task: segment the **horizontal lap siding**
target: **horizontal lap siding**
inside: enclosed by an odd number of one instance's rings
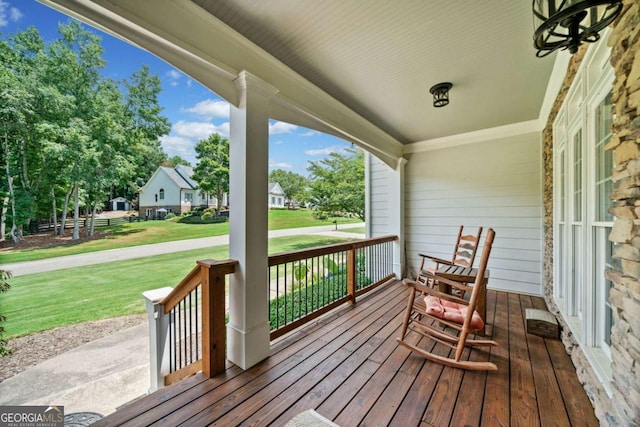
[[[542,247],[541,159],[539,134],[533,133],[496,140],[411,154],[406,165],[405,206],[405,236],[407,248],[407,262],[414,275],[419,265],[419,252],[450,259],[459,225],[463,224],[471,230],[479,226],[496,229],[496,238],[489,264],[490,288],[537,294],[541,293]]]

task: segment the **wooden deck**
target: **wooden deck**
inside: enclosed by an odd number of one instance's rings
[[[249,426],[281,426],[300,412],[311,408],[343,427],[360,425],[379,426],[537,426],[598,426],[593,409],[577,378],[575,370],[560,341],[544,339],[525,333],[523,315],[526,307],[545,308],[542,298],[490,291],[487,298],[488,332],[501,345],[490,352],[474,350],[466,355],[476,360],[488,358],[499,366],[496,372],[470,372],[441,366],[418,357],[396,343],[408,292],[400,282],[394,282],[359,300],[357,305],[340,308],[317,321],[272,344],[272,357],[245,372],[231,365],[224,374],[209,380],[198,374],[132,403],[94,425],[164,426],[192,425]]]

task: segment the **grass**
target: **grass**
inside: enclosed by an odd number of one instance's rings
[[[175,285],[195,266],[195,262],[200,259],[228,259],[228,245],[216,247],[129,260],[17,277],[11,279],[11,290],[2,296],[0,311],[8,319],[3,324],[6,328],[4,338],[11,338],[70,324],[146,312],[141,294],[145,291]],[[341,242],[347,239],[305,235],[269,239],[269,253],[275,253]]]
[[[146,221],[108,227],[96,230],[96,232],[111,231],[112,235],[106,238],[47,248],[18,249],[2,252],[1,264],[38,260],[69,255],[126,247],[206,237],[225,235],[229,233],[229,223],[213,224],[183,224],[170,221]],[[318,220],[313,217],[312,210],[269,210],[269,229],[274,230],[290,228],[298,228],[322,225],[332,225],[334,219]],[[356,226],[361,223],[358,219],[346,218],[337,218],[339,224],[352,223]]]

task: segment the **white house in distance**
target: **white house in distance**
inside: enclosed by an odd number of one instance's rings
[[[209,194],[200,192],[197,188],[197,184],[192,178],[193,170],[190,166],[179,165],[174,168],[164,167],[159,167],[139,192],[139,212],[141,216],[152,217],[163,217],[170,212],[179,215],[199,206],[212,207],[217,206],[217,199]]]
[[[159,167],[139,192],[139,215],[151,218],[163,217],[170,212],[179,215],[196,207],[217,207],[217,197],[199,191],[197,182],[192,179],[193,170],[190,166],[179,165],[174,168],[164,167]],[[285,195],[278,182],[268,184],[268,208],[285,208]],[[228,206],[227,193],[223,198],[223,206]]]
[[[285,207],[285,196],[283,191],[279,183],[276,182],[268,184],[268,202],[269,208],[281,208]]]

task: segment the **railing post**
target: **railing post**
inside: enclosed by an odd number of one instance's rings
[[[356,252],[355,248],[351,247],[347,252],[347,292],[350,297],[349,304],[355,304],[356,300],[356,283],[357,279]]]
[[[225,371],[226,351],[225,300],[225,276],[235,270],[235,263],[230,265],[226,262],[220,262],[212,260],[202,260],[197,262],[201,267],[202,303],[202,349],[202,373],[209,378]]]
[[[156,391],[160,388],[164,387],[164,378],[170,372],[169,361],[169,337],[168,337],[170,322],[169,316],[164,314],[164,305],[158,303],[174,290],[170,287],[165,287],[158,289],[144,292],[143,296],[146,302],[146,309],[148,317],[149,329],[150,375],[150,387],[148,391],[149,394]]]

